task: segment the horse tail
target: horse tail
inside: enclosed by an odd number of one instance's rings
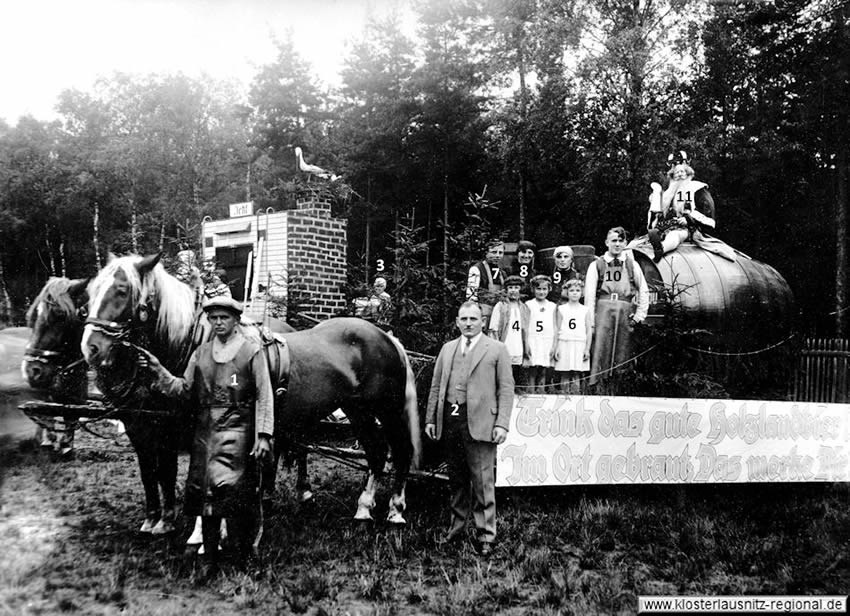
[[[409,357],[398,339],[391,335],[387,334],[397,348],[406,372],[405,390],[404,394],[405,402],[405,411],[412,448],[411,469],[418,469],[421,459],[422,445],[415,376]]]

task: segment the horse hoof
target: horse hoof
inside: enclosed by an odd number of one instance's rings
[[[364,510],[358,509],[354,517],[355,520],[362,521],[373,521],[373,518],[369,510]]]
[[[186,546],[193,546],[202,545],[203,541],[202,534],[201,532],[193,532],[190,536],[186,541]]]
[[[142,525],[139,532],[144,533],[151,533],[156,525],[156,522],[150,519],[146,519]]]
[[[157,523],[151,530],[151,534],[156,535],[162,535],[171,533],[175,531],[174,523],[170,522],[167,522],[161,519]]]
[[[387,522],[394,525],[405,525],[406,521],[402,514],[399,512],[388,513]]]

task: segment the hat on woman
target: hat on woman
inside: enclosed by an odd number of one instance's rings
[[[222,309],[227,310],[233,313],[238,317],[242,315],[243,309],[241,303],[231,297],[223,295],[219,295],[206,300],[203,305],[203,310],[208,313],[214,309]]]

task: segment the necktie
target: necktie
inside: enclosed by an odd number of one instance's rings
[[[622,261],[619,259],[615,257],[611,263],[612,266],[617,267],[621,266],[622,265]]]
[[[465,356],[469,351],[471,344],[471,340],[470,338],[466,338],[465,343],[465,345],[463,349],[463,355]]]

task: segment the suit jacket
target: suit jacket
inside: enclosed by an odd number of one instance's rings
[[[514,382],[510,358],[506,347],[503,343],[483,335],[470,352],[470,370],[467,385],[467,411],[469,430],[473,440],[492,442],[492,431],[496,425],[508,430],[514,395]],[[435,424],[437,438],[441,438],[447,386],[451,371],[452,361],[463,339],[462,336],[443,345],[436,361],[429,395],[426,422]]]

